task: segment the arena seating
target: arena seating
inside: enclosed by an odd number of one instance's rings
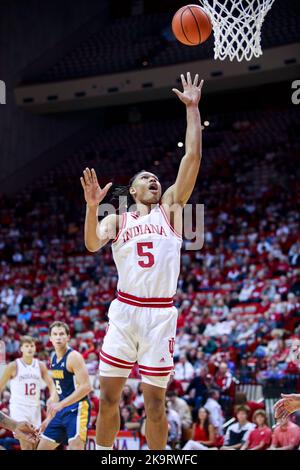
[[[114,20],[104,28],[87,36],[81,43],[69,51],[64,57],[59,59],[46,70],[35,77],[31,76],[30,83],[41,83],[73,79],[104,74],[109,74],[131,70],[141,69],[145,67],[155,67],[198,60],[213,58],[213,36],[206,42],[199,47],[188,47],[177,42],[172,34],[170,26],[173,12],[166,13],[136,16]],[[300,36],[298,21],[300,4],[291,0],[276,0],[263,25],[262,42],[263,49],[299,42]]]

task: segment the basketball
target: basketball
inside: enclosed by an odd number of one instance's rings
[[[198,5],[186,5],[178,10],[175,14],[172,21],[172,30],[177,40],[183,44],[190,46],[195,46],[200,44],[207,40],[212,31],[212,26],[210,18],[206,12]]]

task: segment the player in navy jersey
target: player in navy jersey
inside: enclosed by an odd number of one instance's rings
[[[90,405],[87,397],[92,389],[90,383],[88,372],[84,361],[81,354],[69,347],[70,333],[68,325],[64,323],[56,321],[49,327],[50,339],[54,347],[55,352],[51,359],[51,365],[52,377],[54,381],[59,398],[59,402],[51,404],[48,408],[48,417],[42,425],[42,437],[37,450],[54,450],[58,445],[68,443],[69,450],[84,450],[87,437],[87,430],[90,413]]]

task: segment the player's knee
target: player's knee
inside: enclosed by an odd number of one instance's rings
[[[100,412],[104,410],[115,408],[117,408],[119,407],[119,403],[120,397],[110,393],[103,392],[101,393],[100,408]]]
[[[151,419],[151,421],[161,421],[165,415],[165,400],[163,399],[157,398],[153,398],[147,403],[146,410],[147,418]]]

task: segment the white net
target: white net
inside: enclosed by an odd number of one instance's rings
[[[235,59],[239,61],[246,60],[251,60],[253,56],[258,57],[262,55],[261,42],[261,29],[266,15],[271,8],[275,0],[199,0],[201,5],[210,16],[213,27],[215,42],[214,51],[216,59],[224,60],[228,57],[231,61]]]

